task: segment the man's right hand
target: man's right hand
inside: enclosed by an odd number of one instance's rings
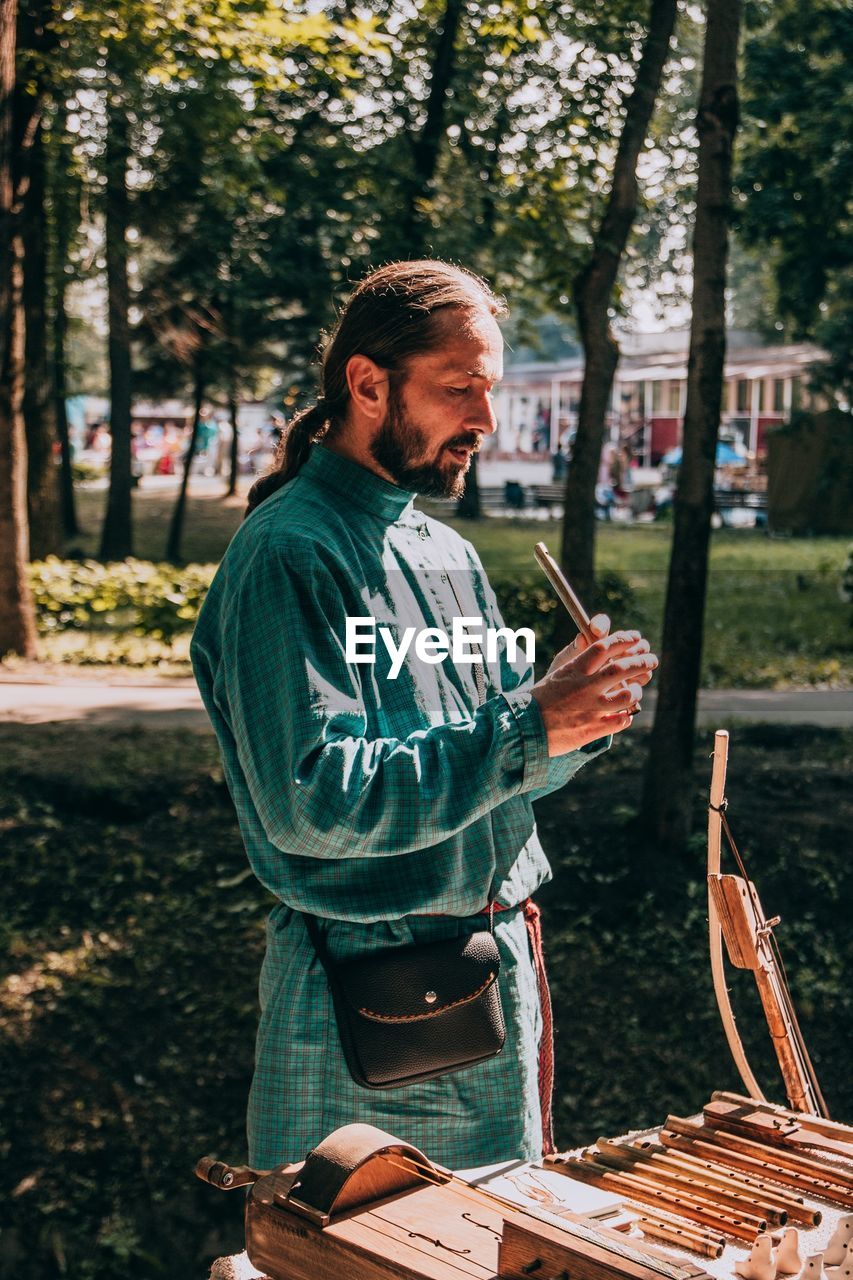
[[[658,664],[657,656],[651,653],[648,642],[636,631],[619,631],[602,637],[579,652],[572,652],[572,646],[560,653],[546,676],[533,686],[532,693],[540,708],[547,735],[549,756],[560,756],[610,734],[618,733],[629,727],[642,697],[642,687],[649,683]]]

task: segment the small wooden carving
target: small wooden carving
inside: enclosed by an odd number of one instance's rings
[[[781,1276],[798,1275],[802,1269],[803,1263],[799,1250],[799,1234],[796,1228],[788,1228],[784,1233],[781,1244],[777,1250],[775,1264],[776,1268],[775,1273],[777,1277]]]
[[[769,1234],[762,1232],[757,1235],[748,1259],[735,1263],[735,1273],[744,1280],[775,1280],[776,1272],[772,1246],[772,1240]]]
[[[823,1260],[825,1267],[836,1267],[844,1262],[848,1251],[848,1247],[853,1237],[853,1214],[847,1214],[840,1219],[826,1249]]]
[[[845,1257],[839,1265],[825,1268],[825,1275],[831,1280],[853,1280],[853,1238],[848,1245]]]
[[[822,1280],[823,1274],[823,1260],[824,1256],[821,1252],[808,1257],[799,1275],[798,1280]]]

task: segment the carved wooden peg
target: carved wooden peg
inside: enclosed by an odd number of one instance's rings
[[[771,1236],[764,1231],[757,1235],[748,1259],[736,1262],[735,1267],[735,1273],[744,1280],[775,1280],[776,1271],[773,1253]]]

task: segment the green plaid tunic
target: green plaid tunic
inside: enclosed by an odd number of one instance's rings
[[[487,668],[486,701],[479,704],[473,666],[407,660],[394,680],[386,647],[377,637],[375,666],[346,661],[345,618],[371,616],[399,639],[405,626],[439,627],[448,633],[459,610],[500,627],[497,605],[472,546],[413,507],[413,495],[320,445],[297,476],[262,504],[236,534],[211,585],[192,642],[195,676],[220,744],[227,779],[252,868],[279,902],[270,914],[260,988],[261,1015],[248,1117],[250,1160],[261,1168],[299,1159],[332,1129],[355,1120],[375,1123],[450,1167],[469,1167],[542,1152],[538,1089],[539,1001],[522,912],[511,909],[494,917],[502,964],[500,982],[508,1033],[503,1053],[482,1065],[399,1090],[363,1090],[351,1080],[340,1050],[327,985],[299,912],[317,915],[335,958],[483,928],[482,911],[490,900],[517,908],[551,873],[536,833],[531,801],[565,783],[604,743],[551,761],[528,667],[501,656]]]

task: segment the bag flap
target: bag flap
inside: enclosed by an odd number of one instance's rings
[[[336,974],[342,994],[350,1006],[361,1015],[382,1022],[416,1021],[437,1016],[450,1008],[473,1000],[495,982],[500,966],[499,952],[494,937],[486,930],[469,935],[430,943],[390,949],[336,965]]]

